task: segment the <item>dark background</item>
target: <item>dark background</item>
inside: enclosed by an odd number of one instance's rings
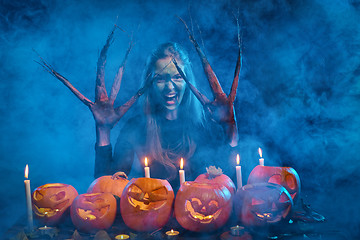
[[[175,16],[180,16],[193,26],[195,36],[203,48],[225,91],[229,92],[234,72],[237,54],[237,29],[234,15],[239,17],[243,38],[243,66],[235,105],[241,142],[238,148],[242,160],[244,180],[258,161],[257,147],[262,147],[266,165],[286,165],[294,167],[298,172],[302,181],[303,198],[316,210],[325,215],[332,224],[359,237],[360,219],[359,189],[360,106],[360,0],[296,0],[186,1],[100,1],[6,1],[2,0],[0,6],[0,121],[1,132],[0,145],[0,207],[0,235],[25,213],[25,198],[23,182],[25,165],[29,164],[32,190],[45,183],[60,182],[71,184],[81,193],[85,192],[93,177],[95,133],[94,124],[90,111],[67,89],[34,61],[39,59],[33,48],[56,69],[71,81],[84,95],[93,100],[97,57],[115,21],[128,33],[117,30],[114,43],[109,50],[106,73],[108,88],[125,53],[129,40],[128,34],[134,33],[136,44],[130,55],[123,81],[116,105],[124,103],[140,86],[142,72],[148,55],[159,44],[168,41],[180,42],[189,52],[199,87],[211,97],[199,60],[183,26]],[[122,123],[140,107],[134,106],[115,128],[112,137],[114,142]]]

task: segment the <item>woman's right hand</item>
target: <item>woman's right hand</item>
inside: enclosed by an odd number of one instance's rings
[[[114,108],[114,102],[119,91],[126,61],[132,47],[132,41],[130,44],[126,52],[125,57],[117,72],[111,90],[110,96],[108,96],[105,85],[105,67],[107,51],[113,40],[114,33],[117,27],[116,25],[115,25],[108,37],[106,42],[100,53],[97,64],[97,71],[95,93],[95,102],[93,102],[87,98],[82,94],[64,77],[53,69],[44,59],[40,58],[40,64],[50,73],[59,80],[66,86],[87,106],[88,106],[93,115],[96,125],[97,140],[96,141],[98,146],[102,146],[110,144],[110,131],[127,111],[145,91],[150,86],[148,85],[143,87],[123,105],[118,107]]]

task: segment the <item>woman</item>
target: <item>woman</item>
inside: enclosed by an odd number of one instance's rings
[[[189,88],[173,62],[173,57],[185,76],[188,83],[195,85],[190,62],[187,53],[177,44],[172,42],[163,44],[153,52],[149,59],[144,76],[144,86],[150,85],[143,97],[144,112],[130,119],[121,130],[112,157],[112,148],[109,141],[111,128],[115,125],[113,122],[105,124],[97,119],[96,115],[101,115],[103,120],[104,114],[94,114],[97,133],[95,169],[95,177],[120,171],[128,173],[132,170],[135,176],[143,176],[142,168],[144,156],[149,158],[152,177],[168,179],[174,185],[178,184],[178,175],[179,161],[182,156],[186,162],[185,167],[187,179],[192,180],[196,175],[205,171],[205,166],[211,164],[221,165],[222,160],[216,159],[216,155],[219,151],[225,158],[229,151],[224,131],[218,124],[205,120],[203,108]],[[138,160],[134,163],[136,156]]]

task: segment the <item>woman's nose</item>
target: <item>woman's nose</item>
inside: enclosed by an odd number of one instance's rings
[[[174,83],[170,80],[172,79],[170,79],[166,81],[166,88],[169,89],[174,89],[175,88]]]

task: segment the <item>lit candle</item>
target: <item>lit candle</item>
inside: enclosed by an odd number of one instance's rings
[[[150,178],[150,168],[148,166],[148,160],[146,156],[145,158],[145,168],[144,166],[145,176],[146,178]]]
[[[258,150],[259,156],[260,154],[259,165],[264,166],[264,158],[262,158],[262,150],[259,146]]]
[[[171,230],[166,232],[167,238],[169,239],[173,239],[177,238],[178,234],[179,236],[179,231],[176,231],[172,229]]]
[[[233,227],[231,227],[231,235],[236,236],[241,236],[244,232],[244,230],[245,228],[241,226],[237,225]]]
[[[33,218],[32,211],[31,194],[30,181],[28,178],[28,171],[29,173],[28,163],[25,168],[25,176],[26,180],[24,180],[25,188],[26,200],[27,210],[28,226],[31,232],[33,229]]]
[[[129,239],[129,235],[125,234],[121,234],[119,235],[118,235],[114,238],[117,239]]]
[[[240,163],[240,158],[239,154],[237,154],[236,159],[236,165],[237,163],[236,170],[237,183],[237,187],[239,190],[242,186],[242,175]]]
[[[180,179],[180,187],[185,181],[185,171],[183,169],[183,163],[184,165],[183,160],[184,162],[183,158],[181,158],[180,163],[179,177]]]
[[[51,238],[55,236],[56,235],[58,230],[56,229],[58,228],[45,226],[44,227],[40,227],[38,228],[40,232],[40,235],[49,235]]]

